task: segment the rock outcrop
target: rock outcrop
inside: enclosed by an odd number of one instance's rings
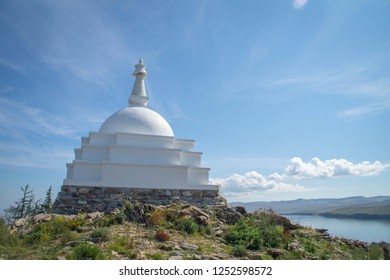
[[[98,248],[107,259],[169,259],[173,260],[190,259],[206,259],[211,260],[228,259],[366,259],[375,254],[376,258],[389,259],[389,244],[384,242],[380,243],[369,243],[330,236],[326,229],[312,229],[293,224],[287,219],[270,211],[247,213],[242,207],[229,207],[225,205],[218,205],[202,207],[187,203],[177,203],[165,205],[157,205],[137,202],[133,203],[127,201],[122,207],[111,212],[102,212],[98,211],[76,215],[52,214],[40,214],[17,220],[11,227],[11,231],[22,240],[31,240],[27,242],[41,242],[48,241],[49,243],[38,243],[47,247],[51,244],[63,243],[65,247],[56,252],[56,259],[72,258],[72,253],[81,245]],[[260,242],[258,248],[254,249],[254,243],[242,249],[242,242]],[[68,228],[68,235],[61,236],[59,230],[64,230],[64,226]],[[241,236],[237,243],[232,242],[234,236]],[[195,234],[190,231],[186,226],[195,227]],[[233,252],[241,248],[239,256]],[[265,228],[265,231],[256,231],[260,228]],[[272,238],[277,243],[270,244]],[[7,258],[6,254],[2,256],[0,251],[0,257]]]

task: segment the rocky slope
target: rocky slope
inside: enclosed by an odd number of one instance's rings
[[[71,215],[41,214],[17,221],[11,226],[0,223],[0,259],[165,259],[169,260],[186,259],[205,259],[209,260],[220,259],[389,259],[388,243],[372,244],[329,236],[326,230],[306,228],[293,224],[288,219],[268,211],[249,213],[242,207],[215,206],[202,208],[187,204],[173,204],[166,206],[155,206],[147,204],[135,204],[125,203],[123,209],[108,213],[97,212],[85,214]]]

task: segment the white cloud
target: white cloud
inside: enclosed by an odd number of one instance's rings
[[[307,4],[308,0],[293,0],[293,7],[296,9],[300,9],[302,8]]]
[[[218,178],[209,180],[211,183],[220,185],[223,195],[230,197],[240,196],[241,197],[246,196],[247,197],[254,196],[258,197],[260,193],[269,192],[293,192],[312,191],[315,189],[309,189],[299,184],[294,184],[290,181],[306,179],[328,178],[346,176],[369,176],[376,175],[390,166],[377,161],[373,163],[366,161],[355,164],[344,159],[334,159],[322,161],[318,158],[314,158],[308,162],[304,162],[300,157],[295,157],[290,160],[291,164],[286,167],[285,171],[282,175],[276,172],[266,177],[256,171],[251,171],[241,175],[236,173],[226,178]]]
[[[258,195],[258,193],[263,191],[270,192],[288,192],[305,191],[304,187],[297,184],[290,184],[278,181],[271,178],[267,178],[255,171],[250,171],[242,175],[238,174],[234,174],[224,179],[220,178],[210,180],[211,183],[220,185],[225,196],[231,196],[237,195],[245,196],[249,196],[252,194]]]
[[[355,164],[344,159],[334,159],[322,161],[318,158],[314,158],[309,162],[304,162],[300,157],[295,157],[290,160],[291,164],[285,169],[285,173],[283,175],[279,175],[279,179],[295,179],[318,178],[327,178],[345,176],[369,176],[376,175],[389,166],[388,164],[383,164],[378,161],[371,163],[369,161],[365,161]]]

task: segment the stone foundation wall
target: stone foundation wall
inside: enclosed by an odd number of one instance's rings
[[[212,205],[226,205],[226,200],[220,196],[217,190],[158,189],[125,188],[107,187],[91,187],[69,186],[64,185],[58,195],[54,204],[54,211],[58,214],[76,214],[82,212],[93,212],[97,211],[104,212],[112,212],[116,207],[120,209],[125,201],[149,203],[155,205],[165,205],[180,202],[186,202],[197,206]]]

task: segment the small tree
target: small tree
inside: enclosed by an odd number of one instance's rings
[[[46,213],[50,213],[52,209],[53,204],[52,197],[52,186],[50,186],[47,192],[44,200],[41,206],[42,211]]]
[[[15,206],[11,205],[8,209],[5,210],[6,214],[6,218],[8,223],[12,223],[16,220],[19,219],[35,214],[40,211],[39,210],[40,206],[39,205],[39,201],[35,202],[34,197],[33,190],[29,188],[29,187],[28,183],[24,188],[22,186],[21,189],[24,195],[19,200],[15,202]]]

